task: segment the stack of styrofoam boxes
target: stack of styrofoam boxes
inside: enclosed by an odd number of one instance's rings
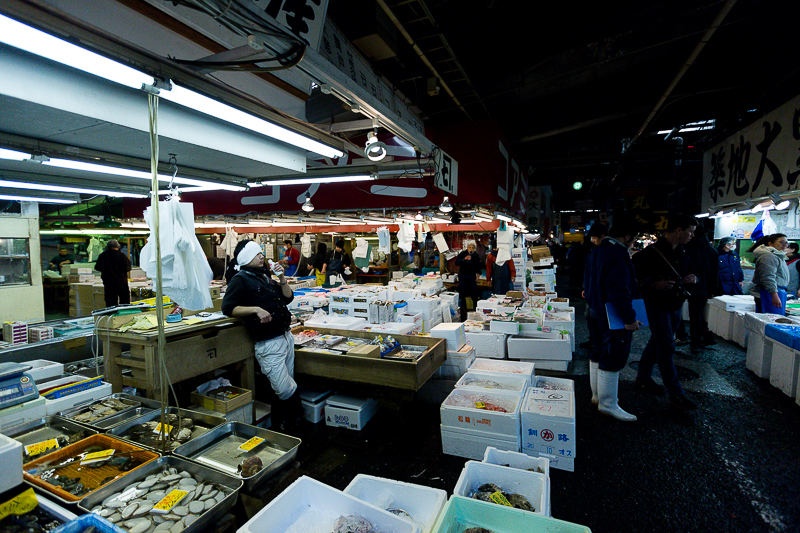
[[[737,335],[735,317],[737,313],[755,312],[755,307],[754,298],[749,295],[723,295],[708,300],[707,307],[708,318],[707,316],[708,326],[710,331],[726,340],[734,340]],[[744,346],[744,341],[740,344]]]
[[[513,281],[514,290],[525,291],[526,273],[527,252],[525,248],[513,248],[511,252],[511,257],[513,261],[516,275]]]
[[[539,473],[544,475],[545,479],[545,502],[546,506],[544,514],[551,517],[550,496],[549,459],[542,457],[534,457],[523,453],[501,450],[494,447],[487,447],[482,462],[497,465],[506,466],[512,468]]]
[[[549,458],[551,467],[574,472],[574,464],[576,440],[574,384],[572,380],[540,376],[536,376],[532,386],[528,390],[522,402],[520,418],[521,428],[521,451],[529,455]]]
[[[800,371],[800,330],[800,325],[768,324],[765,327],[765,336],[774,340],[773,344],[769,378],[770,383],[792,398],[796,398],[798,386],[798,375]]]
[[[437,377],[445,379],[459,379],[473,363],[476,359],[476,350],[471,346],[466,344],[458,350],[452,351],[448,349],[446,359],[442,365],[437,370]]]
[[[462,351],[466,344],[466,337],[463,323],[451,323],[438,324],[432,328],[429,333],[431,337],[444,339],[446,343],[447,356],[445,361],[446,363],[452,358],[454,362],[449,365],[451,368],[443,372],[450,376],[458,373],[459,377],[468,367],[468,362],[470,358],[474,358],[474,350],[470,347]]]
[[[421,533],[430,533],[433,529],[437,519],[447,501],[447,492],[440,489],[362,474],[357,474],[343,492],[377,507],[387,510],[394,513],[399,509],[404,510],[398,516],[418,527]]]
[[[474,348],[477,357],[483,357],[495,359],[506,359],[506,334],[493,332],[483,329],[483,323],[477,322],[469,321],[465,323],[465,331],[466,343]]]
[[[58,377],[64,374],[64,365],[61,363],[40,359],[24,362],[23,364],[31,367],[31,369],[24,371],[36,382],[38,382]]]
[[[445,310],[449,310],[451,317],[459,317],[459,296],[457,292],[443,291],[439,293],[439,297]]]
[[[434,297],[415,297],[406,301],[408,305],[406,313],[411,314],[422,313],[422,332],[427,333],[434,327],[442,322],[441,299]]]
[[[28,344],[28,326],[26,322],[16,321],[8,321],[3,324],[3,341],[13,345],[24,344]]]
[[[62,275],[66,274],[69,283],[75,283],[92,282],[96,281],[93,272],[93,268],[89,267],[81,267],[74,265],[66,265],[66,267],[72,266],[73,267],[68,269],[68,273],[65,273],[62,267]]]
[[[755,373],[758,377],[765,378],[769,378],[772,357],[773,345],[773,341],[765,336],[765,326],[768,324],[779,323],[779,321],[785,323],[799,323],[796,319],[775,314],[747,312],[744,317],[744,322],[747,333],[746,368]]]
[[[561,333],[566,331],[570,338],[570,349],[575,352],[575,310],[571,307],[565,307],[567,308],[555,309],[552,311],[545,310],[542,322],[542,331],[547,332]]]
[[[444,287],[442,277],[438,276],[424,276],[420,278],[417,287],[422,293],[425,296],[432,296],[436,295],[442,291]]]
[[[555,292],[555,269],[546,269],[536,268],[531,271],[531,280],[527,287],[530,289],[536,291]]]
[[[523,392],[465,387],[460,387],[453,390],[442,403],[440,408],[441,424],[442,451],[447,454],[474,459],[481,459],[487,446],[494,446],[503,450],[519,451],[520,443],[519,429],[520,425],[519,410]]]
[[[550,370],[564,372],[568,370],[569,363],[572,359],[572,351],[570,345],[570,336],[552,332],[546,333],[538,330],[536,324],[522,324],[521,334],[509,337],[507,341],[507,351],[509,359],[529,360],[534,361],[538,369]]]
[[[37,342],[54,338],[54,332],[53,327],[47,326],[32,326],[28,328],[28,336],[29,342]]]
[[[476,310],[484,316],[501,317],[506,316],[510,318],[519,307],[519,304],[509,304],[510,298],[508,299],[501,295],[497,295],[483,300],[479,300],[476,305]]]
[[[352,302],[353,294],[349,291],[337,291],[329,293],[329,302],[328,311],[330,316],[353,316],[353,306]]]

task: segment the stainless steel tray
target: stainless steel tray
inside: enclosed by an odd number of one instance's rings
[[[170,446],[159,447],[150,445],[136,440],[131,436],[131,431],[137,426],[146,422],[159,419],[161,414],[160,409],[156,409],[138,417],[129,420],[110,429],[108,433],[126,441],[163,453],[173,453]],[[165,411],[169,414],[175,414],[192,418],[195,424],[205,427],[210,431],[220,425],[225,423],[225,419],[221,417],[195,411],[173,407],[170,407]],[[203,435],[199,435],[194,438],[198,438]]]
[[[36,443],[64,436],[68,438],[72,435],[80,435],[77,439],[73,437],[71,443],[99,432],[95,429],[87,427],[57,415],[51,415],[46,417],[27,423],[11,427],[5,430],[5,435],[19,441],[23,446],[23,462],[27,462],[34,459],[40,455],[26,457],[24,447]]]
[[[123,393],[115,393],[104,398],[94,401],[89,404],[63,411],[57,414],[61,416],[81,425],[95,429],[100,432],[104,432],[115,426],[127,421],[132,416],[141,416],[155,409],[160,405],[156,402]],[[118,411],[108,416],[87,422],[76,419],[76,416],[90,411],[92,405],[100,403],[111,399],[115,399],[120,401],[129,405],[128,408]]]
[[[232,491],[213,507],[204,513],[194,522],[182,531],[188,532],[212,530],[212,520],[223,515],[235,505],[240,490],[243,484],[242,480],[210,468],[179,457],[171,456],[164,456],[136,470],[129,475],[114,481],[101,489],[94,492],[78,502],[78,507],[83,510],[89,512],[109,497],[142,480],[151,474],[170,467],[186,471],[200,478],[204,481],[218,484]]]
[[[243,480],[245,488],[249,490],[256,486],[262,481],[275,473],[293,460],[297,452],[302,439],[235,421],[228,422],[189,442],[176,448],[173,453],[199,463],[216,469]],[[225,464],[203,456],[222,442],[232,437],[246,440],[256,436],[263,438],[267,441],[250,452],[241,452],[237,457],[245,458],[249,456],[262,454],[266,451],[274,452],[278,457],[263,465],[262,469],[250,476],[242,476],[231,463]]]

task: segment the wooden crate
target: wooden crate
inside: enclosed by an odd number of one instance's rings
[[[442,339],[409,335],[392,335],[399,343],[407,345],[420,345],[428,347],[417,361],[403,361],[353,355],[338,355],[315,352],[311,348],[295,347],[295,372],[308,375],[415,391],[420,389],[443,363],[446,357],[446,341]],[[377,334],[366,331],[354,331],[324,328],[312,328],[319,333],[373,339]],[[299,327],[292,331],[296,333],[308,328]]]
[[[211,397],[207,395],[192,391],[190,395],[190,399],[193,405],[197,405],[206,409],[222,413],[229,413],[253,401],[253,392],[249,390],[235,387],[226,387],[229,389],[233,389],[240,394],[227,400]]]

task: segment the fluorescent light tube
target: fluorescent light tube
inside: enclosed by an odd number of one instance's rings
[[[36,183],[19,182],[6,180],[0,180],[0,188],[10,188],[70,193],[97,195],[103,195],[113,197],[146,198],[146,194],[127,193],[110,190],[91,189],[76,187],[52,185]]]
[[[31,158],[31,154],[26,153],[8,149],[0,148],[0,159],[11,160],[23,161]]]
[[[4,16],[0,15],[0,42],[134,89],[140,90],[144,84],[152,84],[154,77],[142,72]],[[308,137],[185,88],[173,84],[173,89],[169,91],[163,90],[159,92],[159,96],[164,99],[297,147],[331,158],[344,156],[344,152]]]
[[[64,199],[58,198],[53,198],[30,196],[31,197],[25,196],[10,195],[0,194],[0,200],[22,201],[26,201],[42,203],[65,204],[74,204],[79,203],[75,200]]]
[[[261,181],[262,185],[269,185],[273,186],[280,185],[293,185],[300,184],[323,183],[349,182],[368,181],[376,179],[376,178],[370,175],[354,175],[352,176],[340,176],[318,177],[312,177],[291,179],[275,180],[269,180]]]
[[[508,223],[510,223],[514,220],[512,218],[508,216],[501,213],[495,213],[495,218],[499,220],[504,221]]]

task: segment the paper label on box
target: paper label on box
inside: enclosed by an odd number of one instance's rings
[[[163,424],[159,422],[153,431],[153,432],[157,434],[161,434],[162,432],[167,435],[171,434],[173,430],[174,426],[167,424]]]
[[[32,456],[36,456],[40,455],[45,452],[51,450],[57,449],[60,447],[57,438],[51,439],[34,443],[24,446],[24,451],[26,455]]]
[[[248,452],[252,450],[261,444],[266,440],[260,437],[253,437],[241,444],[238,448],[241,451]]]
[[[81,465],[89,464],[107,459],[114,455],[116,449],[107,449],[87,454],[80,462]]]
[[[167,513],[183,499],[188,493],[188,491],[179,489],[173,489],[154,505],[151,512],[156,513]]]

